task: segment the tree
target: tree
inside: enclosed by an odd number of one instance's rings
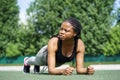
[[[35,37],[36,35],[33,31],[33,29],[29,27],[30,28],[26,28],[28,27],[22,24],[21,23],[19,29],[17,33],[18,34],[17,43],[19,43],[19,48],[18,48],[21,53],[21,55],[27,56],[30,55],[36,54],[36,52],[40,49],[38,45],[37,44],[39,40],[39,38]],[[37,42],[37,40],[38,40],[38,41]]]
[[[110,37],[109,37],[107,42],[104,44],[103,51],[104,55],[109,56],[113,56],[119,54],[120,54],[120,44],[119,46],[120,42],[120,8],[119,8],[116,13],[117,13],[116,17],[117,21],[116,25],[111,28],[110,33]]]
[[[117,19],[117,25],[120,25],[120,9],[119,7],[117,14],[118,12]]]
[[[60,27],[63,20],[69,17],[75,17],[79,19],[83,27],[82,34],[82,38],[85,44],[86,48],[86,53],[89,54],[94,54],[92,55],[99,53],[103,53],[103,48],[102,50],[103,45],[107,40],[109,36],[110,24],[110,14],[112,10],[112,7],[114,0],[106,0],[102,1],[94,0],[86,0],[88,1],[80,0],[44,0],[35,0],[35,1],[31,3],[30,7],[27,12],[28,12],[29,17],[30,16],[28,20],[30,25],[34,28],[34,32],[36,33],[36,37],[40,38],[41,40],[45,35],[48,39],[49,38],[55,33],[58,32],[59,27]]]
[[[1,0],[0,3],[0,7],[1,5],[0,10],[0,57],[5,56],[6,55],[6,51],[5,51],[7,47],[7,45],[9,42],[13,42],[14,43],[16,39],[16,35],[17,37],[16,32],[18,27],[18,23],[19,17],[18,19],[19,9],[17,5],[17,0]]]
[[[110,36],[109,40],[105,43],[104,48],[103,46],[104,55],[109,56],[113,55],[111,56],[113,56],[117,54],[120,54],[120,25],[116,25],[118,26],[113,27],[110,32]]]

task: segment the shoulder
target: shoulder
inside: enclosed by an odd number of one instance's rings
[[[51,38],[48,42],[48,50],[52,50],[50,49],[54,50],[57,50],[58,42],[58,38],[56,37]]]
[[[76,44],[80,45],[84,45],[84,42],[80,39],[78,39],[78,43]]]
[[[48,46],[50,44],[54,45],[58,43],[58,38],[56,37],[51,38],[48,42]]]
[[[82,52],[84,52],[85,51],[85,47],[84,42],[80,39],[78,39],[77,46],[77,51]]]

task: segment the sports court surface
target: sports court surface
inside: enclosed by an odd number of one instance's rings
[[[31,73],[30,74],[26,74],[22,72],[22,66],[0,66],[0,80],[120,80],[120,64],[116,64],[112,65],[108,64],[110,65],[91,65],[95,68],[95,72],[94,75],[77,75],[75,71],[74,72],[73,74],[68,76],[60,75],[49,75],[47,71],[47,70],[44,72],[39,74],[35,74],[31,71]],[[32,65],[31,69],[34,67]],[[42,66],[40,69],[43,68]],[[63,67],[65,67],[64,65]]]

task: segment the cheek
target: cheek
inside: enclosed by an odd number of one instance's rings
[[[73,33],[69,33],[68,35],[67,33],[67,37],[72,38],[74,38],[74,34]]]

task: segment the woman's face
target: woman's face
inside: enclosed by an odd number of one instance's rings
[[[63,22],[60,29],[59,34],[60,39],[62,40],[66,40],[73,39],[76,35],[76,34],[73,29],[73,26],[68,22]]]

